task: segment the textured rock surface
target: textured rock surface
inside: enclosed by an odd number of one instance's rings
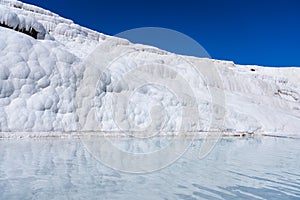
[[[299,134],[300,126],[300,68],[276,68],[253,66],[244,66],[236,65],[232,62],[179,56],[148,46],[132,44],[127,41],[104,35],[80,26],[49,11],[16,1],[1,0],[0,5],[0,22],[14,27],[18,26],[28,29],[33,26],[42,33],[38,40],[11,29],[0,27],[0,131],[4,132],[29,131],[47,131],[118,130],[117,121],[124,129],[145,128],[154,121],[153,117],[157,117],[156,122],[149,130],[160,129],[164,131],[171,131],[176,130],[181,114],[180,109],[186,109],[188,113],[194,114],[191,109],[196,109],[199,113],[195,123],[195,118],[190,119],[188,114],[184,115],[183,130],[204,131],[210,130],[209,119],[212,112],[224,112],[224,122],[213,125],[214,129],[231,132],[270,132],[274,134]],[[126,70],[132,70],[132,66],[143,65],[149,63],[155,67],[148,66],[137,72],[145,76],[134,82],[144,84],[151,75],[157,77],[160,82],[181,91],[182,102],[176,102],[175,96],[162,88],[150,88],[146,86],[132,96],[138,104],[134,104],[128,107],[127,114],[114,117],[113,107],[117,104],[123,104],[127,101],[120,99],[116,103],[114,94],[122,94],[131,93],[135,90],[131,75],[127,76]],[[207,77],[195,76],[194,69],[203,72],[213,65],[222,81],[222,85]],[[224,106],[221,99],[211,102],[211,93],[218,93],[219,90],[224,94]],[[159,112],[164,107],[166,116],[160,120]],[[190,87],[190,91],[180,84],[184,82]],[[149,110],[148,105],[155,108]],[[155,94],[151,98],[144,98]],[[167,65],[170,69],[162,67]],[[119,57],[124,52],[125,56]],[[161,121],[165,122],[162,126]]]

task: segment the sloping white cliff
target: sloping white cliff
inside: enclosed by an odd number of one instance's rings
[[[78,25],[51,12],[38,7],[11,0],[1,0],[0,6],[0,131],[4,132],[107,131],[138,131],[143,132],[160,131],[164,132],[181,131],[210,131],[264,133],[279,135],[291,135],[300,134],[300,68],[279,68],[237,65],[232,62],[176,55],[153,47],[131,43],[125,40],[101,34]]]

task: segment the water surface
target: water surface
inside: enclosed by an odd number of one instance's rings
[[[0,199],[300,199],[300,140],[289,138],[259,137],[246,137],[242,138],[223,138],[205,159],[197,159],[197,151],[203,141],[197,140],[181,158],[171,166],[152,173],[137,175],[119,172],[105,166],[95,159],[83,146],[80,139],[32,139],[10,140],[0,140]]]

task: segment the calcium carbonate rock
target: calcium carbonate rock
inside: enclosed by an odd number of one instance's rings
[[[0,7],[0,84],[0,132],[106,131],[131,131],[154,132],[158,130],[163,132],[178,131],[219,131],[230,132],[271,133],[277,135],[292,135],[300,133],[300,68],[278,68],[236,65],[232,62],[176,55],[156,48],[137,44],[132,44],[128,41],[104,35],[80,26],[49,11],[14,0],[0,0]]]

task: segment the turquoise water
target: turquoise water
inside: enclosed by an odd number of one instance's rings
[[[223,138],[205,159],[197,159],[197,151],[201,145],[202,140],[196,140],[186,153],[177,161],[173,165],[152,173],[139,175],[124,173],[106,167],[95,159],[84,147],[79,139],[33,139],[11,140],[0,140],[0,199],[300,199],[300,139],[265,137],[244,137],[242,138]]]

